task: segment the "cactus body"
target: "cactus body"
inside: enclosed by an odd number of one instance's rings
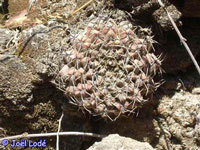
[[[76,105],[94,115],[100,115],[103,117],[116,118],[121,115],[134,112],[135,109],[139,107],[148,100],[148,95],[151,95],[157,86],[153,79],[156,73],[160,71],[161,61],[151,52],[152,48],[152,39],[149,35],[146,39],[138,37],[134,31],[134,27],[128,21],[124,21],[117,23],[114,19],[110,19],[106,22],[101,20],[90,22],[86,27],[85,31],[81,33],[71,41],[72,45],[71,51],[68,51],[65,57],[65,66],[61,69],[60,74],[62,79],[65,79],[67,87],[66,88],[66,94],[71,97],[71,102]]]

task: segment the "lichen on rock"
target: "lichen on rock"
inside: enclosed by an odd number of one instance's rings
[[[16,104],[17,103],[22,101],[23,100],[28,98],[31,94],[33,87],[32,83],[31,82],[33,78],[34,77],[30,74],[28,69],[27,68],[27,67],[20,59],[13,55],[0,55],[0,94],[0,101],[3,100],[12,100],[12,102]]]
[[[183,91],[181,92],[177,92],[171,97],[166,96],[161,99],[160,98],[160,103],[157,109],[160,116],[159,120],[160,124],[160,128],[165,131],[165,134],[160,137],[160,141],[158,146],[157,149],[163,149],[159,147],[162,146],[164,150],[168,147],[165,145],[167,145],[174,149],[190,149],[190,148],[194,149],[198,149],[198,145],[200,137],[199,130],[199,120],[200,108],[199,95],[197,94],[192,94],[188,92]],[[161,142],[162,140],[166,142]],[[166,143],[166,144],[162,144],[162,143]]]
[[[0,28],[0,54],[3,54],[7,51],[9,43],[11,43],[12,38],[13,38],[16,33],[17,32],[8,29],[2,28]]]

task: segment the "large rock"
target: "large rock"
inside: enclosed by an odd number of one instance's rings
[[[180,92],[176,92],[172,97],[166,96],[162,98],[161,97],[160,103],[158,107],[159,120],[160,127],[163,132],[164,133],[160,136],[159,143],[156,148],[159,149],[166,149],[169,147],[173,149],[198,149],[198,144],[200,141],[199,119],[200,117],[200,95],[198,94],[192,94],[188,92],[182,92],[184,91]]]
[[[122,137],[117,134],[112,134],[105,138],[100,142],[97,142],[87,150],[153,150],[153,148],[147,143],[140,142],[130,138]]]

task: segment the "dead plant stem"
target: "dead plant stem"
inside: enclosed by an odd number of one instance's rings
[[[81,10],[85,8],[87,6],[95,0],[90,0],[87,2],[79,8],[73,12],[72,12],[71,16],[75,15],[77,13]]]
[[[170,14],[163,3],[162,0],[158,0],[158,2],[160,5],[166,12],[170,21],[172,24],[179,37],[181,42],[182,43],[189,54],[197,70],[200,76],[200,68],[190,49],[187,43],[185,42],[187,41],[182,35],[180,31],[172,18]]]
[[[58,136],[56,135],[63,136],[87,136],[99,138],[103,138],[107,136],[103,135],[101,135],[92,133],[82,132],[58,132],[60,133],[56,132],[51,132],[53,133],[46,133],[30,134],[26,133],[19,135],[12,136],[1,138],[0,137],[0,142],[2,142],[4,140],[10,140],[15,139],[26,138],[41,137],[45,137]]]
[[[64,114],[63,112],[59,120],[58,128],[57,137],[56,146],[56,150],[59,150],[59,134],[61,127],[62,120],[64,115]]]

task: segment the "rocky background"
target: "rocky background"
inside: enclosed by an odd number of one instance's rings
[[[122,147],[125,149],[132,149],[132,143],[138,144],[145,149],[172,150],[185,150],[189,149],[198,150],[200,146],[200,78],[191,61],[187,53],[170,23],[165,13],[154,0],[141,2],[136,0],[132,1],[128,0],[123,1],[119,0],[111,1],[93,1],[83,9],[75,12],[88,1],[46,0],[39,0],[33,4],[32,8],[29,12],[30,3],[25,0],[1,0],[0,3],[0,109],[0,136],[2,137],[21,134],[26,132],[31,133],[36,133],[57,132],[58,126],[58,121],[63,111],[64,115],[62,122],[62,131],[72,131],[89,132],[107,135],[111,135],[101,141],[93,145],[94,142],[100,141],[101,139],[78,136],[66,137],[60,137],[60,149],[66,150],[101,149],[111,149],[116,150]],[[127,117],[122,117],[114,122],[104,120],[99,117],[94,117],[84,113],[74,106],[70,105],[63,92],[54,81],[54,77],[58,73],[60,64],[60,56],[69,46],[70,37],[79,30],[81,30],[85,21],[98,15],[102,10],[117,18],[124,17],[136,25],[151,29],[153,37],[158,43],[154,45],[155,49],[155,54],[163,56],[163,62],[162,66],[165,71],[162,77],[157,77],[158,79],[162,78],[165,82],[154,94],[152,101],[147,104],[134,115]],[[198,33],[200,29],[199,11],[198,2],[196,4],[186,0],[184,2],[174,1],[164,1],[168,10],[177,24],[196,58],[199,62],[200,36]],[[56,137],[47,138],[47,145],[46,149],[56,149]],[[9,147],[0,147],[2,149],[9,149]],[[107,147],[108,143],[112,144]]]

